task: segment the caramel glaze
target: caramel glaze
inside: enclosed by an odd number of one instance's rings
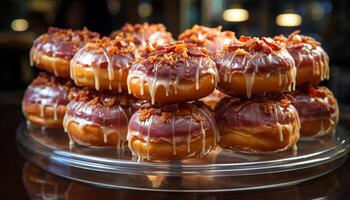
[[[208,74],[212,76],[212,83],[216,85],[218,78],[217,70],[214,63],[210,58],[207,51],[203,48],[199,48],[194,44],[187,44],[182,41],[173,44],[160,46],[155,50],[146,52],[141,59],[137,60],[132,66],[129,72],[128,81],[128,86],[132,78],[139,78],[142,84],[147,81],[149,87],[153,105],[155,102],[155,95],[159,86],[163,86],[168,93],[171,87],[173,87],[176,94],[178,85],[181,81],[192,82],[196,85],[196,90],[199,90],[199,81],[202,76]],[[140,91],[142,96],[143,91]],[[131,92],[129,87],[129,93]]]
[[[188,29],[179,35],[178,40],[182,40],[186,42],[187,43],[193,43],[198,45],[198,46],[207,48],[210,54],[215,54],[221,52],[224,48],[224,47],[228,45],[233,41],[237,40],[235,36],[235,33],[230,31],[222,31],[222,27],[220,26],[219,26],[215,28],[211,28],[203,26],[198,25],[194,25],[191,29]]]
[[[209,106],[213,109],[215,108],[216,103],[220,101],[223,98],[227,96],[227,95],[223,93],[216,89],[211,93],[211,94],[203,98],[199,99],[200,100],[204,102],[205,104]]]
[[[325,79],[329,79],[329,58],[327,54],[317,41],[313,38],[299,34],[300,32],[299,30],[295,31],[287,37],[282,36],[284,35],[275,36],[273,39],[286,48],[293,58],[295,62],[297,69],[308,67],[312,66],[312,75],[319,78],[316,80],[311,80],[311,83],[316,84]],[[300,80],[299,83],[297,82],[298,85],[304,83],[304,80]],[[297,80],[299,75],[297,74]]]
[[[185,102],[159,106],[152,106],[148,103],[141,105],[141,109],[132,116],[129,123],[129,130],[128,139],[135,136],[142,139],[147,143],[152,142],[157,142],[162,140],[172,144],[173,150],[173,154],[176,155],[176,143],[183,143],[187,144],[188,153],[191,149],[190,145],[193,139],[198,136],[202,136],[202,147],[203,151],[206,149],[205,144],[205,135],[208,130],[212,131],[214,134],[215,145],[219,138],[219,134],[218,134],[215,121],[214,116],[202,102],[198,101],[193,103],[185,103]],[[207,152],[201,152],[204,154]]]
[[[54,114],[54,119],[58,121],[57,112],[58,106],[66,106],[69,102],[71,100],[77,95],[78,88],[75,87],[72,81],[63,78],[59,78],[52,75],[48,73],[41,72],[32,82],[28,87],[25,92],[23,99],[22,105],[25,106],[25,104],[40,104],[40,117],[45,117],[44,114],[45,107],[50,106],[53,108]]]
[[[74,31],[70,29],[62,29],[53,27],[49,27],[48,32],[40,36],[33,42],[33,46],[32,50],[40,50],[51,56],[64,58],[70,60],[81,47],[87,42],[91,41],[96,38],[99,38],[99,34],[95,32],[91,32],[85,28],[82,30],[78,30]]]
[[[246,89],[247,97],[250,98],[254,84],[255,76],[261,76],[266,77],[266,80],[272,74],[279,75],[280,79],[279,84],[282,85],[282,73],[286,74],[288,80],[293,83],[295,80],[296,70],[294,60],[285,48],[280,45],[270,38],[263,37],[261,39],[253,37],[241,36],[238,41],[234,41],[224,49],[222,53],[215,56],[214,61],[216,62],[219,74],[221,78],[220,82],[226,82],[231,83],[231,74],[243,74],[246,84]],[[293,89],[291,84],[288,89]]]
[[[133,24],[126,23],[126,24],[122,26],[121,30],[118,30],[111,33],[109,37],[111,38],[115,38],[117,36],[125,38],[127,40],[131,41],[135,43],[137,47],[143,48],[147,46],[151,46],[154,47],[172,43],[175,41],[172,37],[170,32],[167,32],[165,26],[162,24],[148,24],[150,23],[137,24],[131,25]]]
[[[131,65],[135,58],[137,58],[139,54],[133,42],[124,40],[122,37],[117,36],[113,40],[106,37],[104,37],[101,39],[97,39],[92,42],[88,43],[76,53],[74,57],[71,61],[71,77],[74,81],[77,74],[74,71],[74,67],[78,64],[87,67],[92,67],[95,79],[95,89],[100,90],[100,79],[99,75],[101,69],[108,70],[109,89],[112,90],[112,84],[111,82],[117,78],[115,72],[117,72],[119,84],[118,85],[118,92],[122,92],[122,77],[123,73],[128,71]]]

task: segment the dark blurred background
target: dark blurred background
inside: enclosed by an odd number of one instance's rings
[[[312,36],[319,40],[330,56],[331,70],[331,80],[322,84],[328,85],[335,93],[341,103],[350,104],[350,71],[348,67],[350,56],[350,5],[350,1],[342,0],[301,0],[295,1],[283,0],[183,0],[76,0],[0,0],[0,58],[1,62],[0,85],[0,92],[19,90],[23,90],[35,75],[37,70],[29,66],[28,54],[33,40],[40,34],[46,31],[49,26],[55,26],[65,28],[79,29],[85,26],[94,31],[99,32],[103,35],[107,35],[114,30],[118,29],[126,22],[134,23],[141,22],[159,22],[165,24],[175,38],[183,30],[195,24],[200,24],[212,27],[222,25],[223,29],[236,31],[237,35],[272,36],[279,34],[288,34],[299,28],[303,34]]]

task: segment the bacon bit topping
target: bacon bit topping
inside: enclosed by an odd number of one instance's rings
[[[288,36],[288,38],[282,35],[275,36],[273,39],[274,40],[281,44],[287,45],[287,47],[294,48],[304,47],[303,46],[303,44],[308,44],[312,46],[312,48],[315,48],[321,45],[321,43],[317,41],[313,38],[308,36],[305,36],[300,34],[300,30],[296,30]]]
[[[83,101],[87,102],[87,104],[95,106],[102,106],[111,107],[117,105],[126,106],[130,106],[135,100],[135,99],[125,94],[119,94],[109,91],[97,91],[90,89],[86,88],[82,88],[78,93],[75,98],[75,100],[79,101]]]
[[[232,42],[227,48],[228,50],[239,54],[240,55],[247,55],[248,51],[249,53],[260,52],[261,52],[265,54],[270,54],[275,51],[280,51],[281,47],[277,42],[270,38],[264,37],[260,39],[255,37],[241,36],[238,41]],[[246,51],[247,53],[243,52],[242,50]]]
[[[208,56],[208,52],[206,49],[198,47],[194,44],[186,43],[183,42],[185,41],[180,41],[174,44],[166,45],[157,47],[156,49],[145,54],[143,58],[137,59],[135,62],[137,63],[146,60],[152,64],[158,62],[170,65],[170,66],[175,67],[180,62],[185,62],[186,59],[190,59],[192,57],[210,57]]]
[[[152,115],[156,115],[160,116],[160,119],[165,123],[172,119],[172,117],[177,116],[184,116],[182,117],[190,116],[198,122],[205,120],[205,117],[201,114],[197,112],[196,113],[196,108],[202,109],[206,112],[208,111],[207,107],[204,106],[204,104],[195,102],[197,103],[192,104],[186,103],[180,103],[168,105],[159,106],[153,107],[149,107],[152,105],[146,104],[142,105],[141,108],[139,118],[140,121],[145,121],[149,119]]]
[[[164,25],[159,23],[157,24],[151,24],[147,23],[139,24],[135,24],[133,25],[129,23],[126,23],[126,24],[122,26],[121,30],[124,32],[136,33],[153,32],[158,32],[158,31],[162,32],[166,32],[166,29]]]
[[[194,43],[198,45],[203,46],[209,41],[218,41],[224,38],[229,38],[236,39],[235,34],[234,32],[229,31],[221,32],[222,28],[221,26],[214,28],[205,27],[205,26],[194,25],[191,29],[189,29],[185,30],[182,34],[180,34],[178,38],[179,40],[183,40],[187,43]]]
[[[122,37],[116,36],[113,40],[107,37],[103,37],[102,39],[94,40],[93,42],[87,43],[85,47],[89,50],[93,50],[97,53],[103,53],[104,50],[109,56],[118,54],[121,55],[125,55],[136,54],[137,50],[135,44],[131,41],[124,40]]]
[[[73,31],[72,29],[62,29],[54,27],[49,27],[48,31],[47,33],[42,35],[38,38],[36,42],[43,43],[51,43],[49,42],[58,43],[64,43],[69,44],[77,50],[85,43],[91,41],[96,38],[99,38],[100,36],[98,33],[89,31],[86,27],[82,30],[77,30]]]
[[[40,72],[38,76],[32,81],[31,85],[34,86],[42,86],[57,87],[61,87],[67,89],[73,88],[74,86],[73,82],[70,80],[62,78],[60,78],[45,72]]]

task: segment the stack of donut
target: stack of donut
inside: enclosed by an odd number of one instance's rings
[[[318,42],[311,37],[303,36],[297,31],[286,37],[281,35],[273,38],[241,36],[237,39],[234,32],[222,31],[222,27],[212,28],[196,25],[180,34],[176,42],[162,24],[127,24],[107,37],[103,37],[86,29],[73,31],[69,29],[49,28],[48,32],[38,37],[34,42],[30,54],[31,64],[45,71],[40,73],[27,88],[22,102],[24,115],[31,124],[47,128],[64,128],[73,144],[98,147],[109,146],[123,148],[127,145],[138,160],[177,160],[203,157],[218,146],[236,151],[253,152],[273,152],[296,148],[296,144],[300,137],[319,137],[332,132],[338,121],[339,111],[337,102],[330,90],[317,85],[322,81],[329,78],[329,58]]]

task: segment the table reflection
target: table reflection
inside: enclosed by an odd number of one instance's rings
[[[64,199],[68,200],[73,199],[82,199],[86,200],[93,199],[156,199],[213,199],[269,199],[302,199],[325,198],[335,197],[334,195],[341,195],[346,189],[346,180],[349,180],[350,176],[349,171],[350,161],[347,161],[340,169],[323,177],[301,185],[276,190],[237,192],[231,192],[217,193],[213,192],[209,193],[180,193],[158,192],[151,192],[120,189],[110,189],[99,187],[93,185],[70,180],[49,173],[28,162],[26,162],[23,168],[23,181],[29,197],[32,199]]]

